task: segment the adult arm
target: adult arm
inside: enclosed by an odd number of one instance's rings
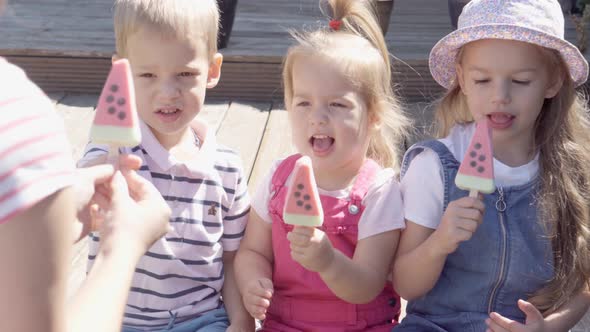
[[[0,261],[2,268],[0,275],[0,284],[3,288],[0,300],[0,331],[65,331],[66,323],[65,297],[66,293],[66,283],[69,265],[73,223],[75,211],[71,189],[62,189],[42,200],[32,207],[16,215],[0,226]]]
[[[103,197],[97,200],[107,212],[98,230],[101,235],[101,244],[94,265],[87,278],[69,304],[68,316],[69,322],[68,331],[120,331],[124,310],[136,263],[150,246],[170,229],[169,222],[170,210],[155,187],[132,170],[123,171],[124,177],[118,170],[114,175],[110,186],[111,192],[110,202]]]

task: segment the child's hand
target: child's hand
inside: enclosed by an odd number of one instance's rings
[[[486,321],[488,328],[485,332],[540,332],[545,331],[545,322],[541,313],[537,310],[535,306],[530,303],[520,299],[518,302],[519,309],[524,312],[526,316],[526,322],[524,325],[516,321],[506,318],[495,312],[490,313],[490,317]]]
[[[262,278],[253,280],[247,285],[242,298],[243,300],[244,306],[250,315],[255,319],[264,320],[266,317],[266,313],[270,303],[273,293],[273,285],[271,280],[266,278]]]
[[[295,226],[292,231],[287,234],[287,238],[290,242],[291,246],[291,257],[308,270],[316,272],[323,272],[330,264],[334,257],[334,250],[328,237],[320,230],[313,227],[299,226]]]
[[[484,204],[479,198],[465,197],[451,202],[448,206],[444,214],[440,225],[433,234],[433,240],[437,242],[442,253],[449,254],[456,250],[460,243],[470,239],[482,221],[484,210]]]

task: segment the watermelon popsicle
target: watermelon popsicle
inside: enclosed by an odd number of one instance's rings
[[[90,133],[90,138],[93,143],[104,144],[109,144],[109,162],[117,155],[120,147],[133,147],[138,145],[141,141],[141,134],[136,107],[135,93],[130,66],[127,59],[121,59],[113,62],[112,67],[106,81],[98,101],[94,119]]]
[[[476,129],[459,169],[454,183],[461,189],[470,191],[469,197],[477,197],[479,192],[489,194],[494,192],[495,188],[493,166],[493,152],[491,140],[491,130],[488,125],[486,116],[477,122]]]
[[[301,156],[297,161],[293,170],[292,175],[291,183],[288,189],[283,214],[283,218],[286,224],[313,227],[321,226],[323,223],[323,211],[316,184],[313,172],[312,164],[310,158],[306,156]]]

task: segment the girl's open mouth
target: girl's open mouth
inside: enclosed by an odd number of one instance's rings
[[[320,155],[324,155],[328,153],[334,145],[335,139],[331,137],[324,135],[313,135],[310,139],[309,141],[315,154]]]
[[[492,113],[487,115],[489,122],[490,127],[494,129],[502,129],[509,128],[512,124],[514,122],[515,116],[512,115],[507,113]]]

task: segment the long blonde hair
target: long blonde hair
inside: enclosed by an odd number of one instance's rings
[[[587,103],[583,95],[576,91],[567,66],[557,51],[537,46],[543,55],[551,77],[563,77],[563,85],[555,97],[545,100],[542,110],[535,123],[534,148],[539,150],[540,176],[540,186],[537,195],[540,221],[552,242],[555,275],[543,288],[531,295],[530,302],[546,315],[552,313],[580,291],[588,289],[590,277],[590,126]],[[473,121],[460,87],[456,83],[442,99],[436,111],[437,135],[442,137],[447,135],[454,124]],[[460,53],[456,59],[462,59]]]
[[[367,155],[384,167],[392,167],[397,169],[401,159],[403,142],[409,122],[392,90],[390,60],[384,38],[369,2],[365,0],[329,0],[332,20],[341,21],[341,27],[336,31],[330,30],[326,21],[326,28],[306,33],[292,33],[297,43],[289,49],[284,61],[283,72],[283,81],[285,93],[285,104],[290,107],[293,96],[293,69],[295,61],[300,57],[321,57],[337,64],[344,75],[360,92],[367,104],[369,118],[375,119],[380,125],[378,130],[370,139]]]

